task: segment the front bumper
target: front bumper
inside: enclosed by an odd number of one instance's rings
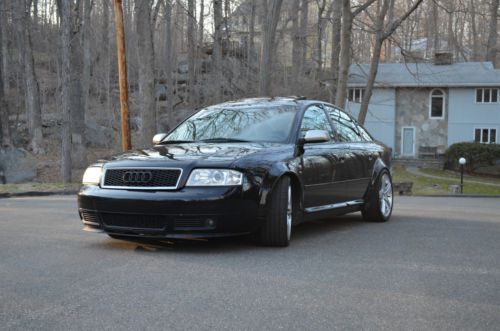
[[[253,190],[243,191],[241,187],[215,187],[185,188],[173,191],[145,191],[102,189],[96,186],[83,186],[78,195],[78,203],[79,213],[86,229],[118,235],[148,238],[172,238],[217,237],[244,234],[256,231],[261,224],[263,219],[257,192]]]

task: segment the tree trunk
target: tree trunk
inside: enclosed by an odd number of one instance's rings
[[[140,132],[140,144],[144,147],[150,145],[152,138],[156,132],[156,107],[154,77],[154,53],[151,20],[151,16],[152,4],[150,0],[135,1],[135,11],[138,53],[142,55],[139,61],[139,70],[138,74],[140,106],[141,129]]]
[[[93,6],[93,0],[85,0],[84,3],[83,33],[83,64],[82,87],[82,105],[84,120],[85,122],[85,117],[88,112],[89,89],[90,85],[91,63],[90,32],[91,34],[91,14]]]
[[[39,85],[35,71],[35,67],[32,47],[31,34],[31,18],[29,9],[25,0],[16,1],[17,16],[21,19],[17,20],[19,25],[18,30],[20,45],[20,57],[24,57],[21,62],[24,69],[25,107],[26,105],[28,127],[30,135],[30,149],[36,154],[43,152],[42,144],[43,144],[41,111]]]
[[[301,51],[301,33],[299,23],[300,4],[300,0],[293,0],[293,2],[290,15],[292,16],[292,73],[291,73],[294,91],[293,92],[295,95],[295,89],[298,84],[299,74],[300,76]]]
[[[223,27],[222,12],[222,0],[213,0],[214,22],[214,40],[213,53],[212,55],[213,59],[213,63],[212,70],[214,78],[214,83],[216,87],[215,96],[216,102],[220,101],[222,96],[222,77],[221,73],[222,69],[222,31]]]
[[[195,63],[196,50],[195,35],[195,20],[196,22],[195,13],[195,0],[188,0],[188,25],[187,29],[188,49],[188,84],[189,90],[188,99],[191,104],[195,102],[196,89],[195,91],[195,76],[196,72]]]
[[[495,66],[496,62],[497,52],[498,52],[497,47],[497,42],[498,32],[497,28],[498,12],[500,1],[498,0],[490,0],[489,15],[490,16],[487,47],[487,51],[486,60],[492,62]]]
[[[307,41],[309,31],[308,30],[308,17],[309,13],[308,8],[309,8],[308,4],[309,4],[308,0],[301,0],[300,17],[300,45],[301,49],[300,54],[300,67],[299,72],[301,76],[305,75],[306,69],[307,52],[308,46],[308,39]]]
[[[393,22],[390,23],[389,26],[384,29],[384,23],[391,0],[383,0],[383,3],[376,21],[375,26],[376,39],[370,65],[370,69],[367,81],[367,85],[363,96],[358,117],[358,122],[363,125],[367,115],[369,102],[371,98],[380,60],[380,58],[383,42],[392,35],[395,31],[408,16],[416,10],[423,0],[416,0],[413,4],[403,15]]]
[[[9,117],[7,105],[5,100],[3,74],[3,68],[4,67],[0,66],[0,142],[1,142],[0,146],[11,146],[12,144],[10,134]],[[0,29],[0,43],[3,43],[5,36],[3,33],[3,29]],[[0,63],[2,63],[4,55],[2,47],[0,50]],[[1,20],[0,24],[4,25],[3,24],[4,17],[1,16],[6,14],[4,13],[0,13]]]
[[[0,0],[0,11],[1,9],[0,18],[0,32],[3,37],[1,43],[1,51],[3,56],[0,64],[2,67],[3,89],[4,97],[8,94],[9,90],[10,80],[9,61],[8,30],[8,20],[7,11],[6,0]]]
[[[342,0],[333,0],[332,30],[332,40],[331,57],[330,66],[332,74],[332,78],[330,86],[330,102],[335,104],[336,100],[336,95],[338,79],[340,48],[341,37],[342,11]]]
[[[248,94],[253,93],[255,86],[255,56],[256,53],[255,48],[255,35],[256,13],[256,0],[251,0],[250,16],[249,25],[249,33],[246,47],[246,59],[247,57],[246,69],[247,73],[246,78],[246,89]]]
[[[72,167],[77,168],[81,168],[87,165],[84,137],[85,123],[85,110],[82,103],[83,75],[83,52],[81,40],[83,35],[81,24],[83,14],[83,7],[81,2],[77,2],[72,5],[71,12],[72,30],[70,40],[70,69],[70,93],[71,97],[70,101],[71,115],[71,140],[72,144],[71,153]]]
[[[353,17],[350,6],[350,0],[342,0],[342,14],[341,37],[341,47],[339,65],[339,70],[336,95],[335,100],[337,105],[341,108],[345,108],[345,104],[347,93],[347,85],[351,54],[351,43],[352,27]]]
[[[317,23],[317,29],[316,52],[316,81],[319,87],[320,78],[322,70],[322,48],[323,26],[323,15],[325,8],[326,4],[326,0],[318,0]]]
[[[60,74],[61,84],[62,125],[62,133],[61,137],[62,141],[61,160],[61,172],[62,180],[65,184],[71,181],[71,111],[70,77],[71,69],[70,35],[72,27],[71,24],[71,3],[68,1],[60,1],[59,6],[61,25],[60,29],[61,35],[61,40],[60,44],[61,48],[61,61],[62,61]]]
[[[282,0],[270,0],[268,7],[267,15],[264,30],[263,46],[262,51],[260,70],[259,93],[262,96],[270,96],[271,92],[272,64],[272,60],[274,56],[275,42],[275,35],[277,26],[280,16]]]
[[[471,31],[472,47],[472,61],[479,61],[479,44],[477,32],[476,17],[476,7],[474,1],[475,0],[470,0],[470,5],[469,9],[471,17],[471,21],[470,22],[471,28],[470,33]]]
[[[204,21],[204,17],[205,13],[204,9],[204,0],[200,0],[200,10],[198,24],[197,53],[197,57],[201,62],[204,42],[204,28],[205,30]],[[204,86],[200,86],[200,91],[198,97],[198,102],[201,102],[203,87]],[[201,75],[202,67],[202,62],[198,66],[197,74]],[[199,83],[203,85],[203,80]]]
[[[387,12],[389,7],[389,2],[392,0],[383,0],[383,2],[376,20],[375,32],[376,34],[370,65],[370,69],[367,82],[367,85],[363,96],[359,114],[358,117],[358,122],[363,125],[365,121],[368,109],[368,104],[373,92],[373,88],[378,70],[378,65],[379,65],[382,47],[384,40],[384,23]]]
[[[172,15],[172,0],[167,0],[165,8],[165,17],[166,25],[165,23],[166,35],[166,51],[165,70],[167,90],[167,120],[168,130],[172,129],[174,125],[173,114],[174,83],[173,78],[173,38]]]

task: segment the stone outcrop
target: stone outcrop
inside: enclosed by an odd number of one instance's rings
[[[37,159],[32,154],[21,148],[16,148],[9,147],[5,148],[0,148],[0,170],[3,174],[3,178],[6,183],[15,183],[26,182],[32,180],[36,177]]]

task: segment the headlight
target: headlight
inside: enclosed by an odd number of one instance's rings
[[[187,186],[237,186],[242,184],[243,174],[240,172],[234,170],[214,169],[194,169],[191,173],[186,185]]]
[[[100,183],[102,172],[102,166],[92,166],[88,168],[87,168],[83,176],[82,183],[82,184],[87,185],[97,185]]]

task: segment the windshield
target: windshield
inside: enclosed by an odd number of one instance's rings
[[[228,108],[210,107],[202,110],[191,117],[184,122],[168,135],[162,142],[177,141],[187,142],[202,141],[224,142],[239,141],[264,142],[277,142],[282,143],[287,141],[290,134],[297,108],[294,106],[288,106],[262,107],[254,107]]]

